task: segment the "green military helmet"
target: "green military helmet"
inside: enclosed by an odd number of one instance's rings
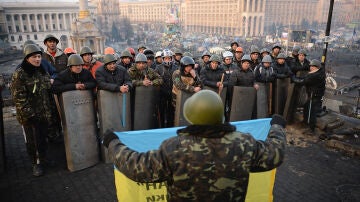
[[[245,54],[241,59],[242,62],[246,61],[251,62],[252,61],[250,55],[249,54]]]
[[[260,52],[261,55],[263,53],[266,52],[269,54],[270,54],[270,50],[267,48],[262,48]]]
[[[183,56],[188,56],[193,58],[193,54],[192,54],[189,52],[184,52]]]
[[[255,45],[252,45],[250,49],[251,51],[250,52],[251,54],[255,53],[259,53],[260,54],[259,48]]]
[[[215,54],[211,56],[209,60],[210,62],[215,61],[219,63],[221,63],[221,59],[220,56],[219,56]]]
[[[67,66],[69,67],[77,65],[83,65],[84,63],[83,59],[82,58],[79,54],[73,54],[69,56]]]
[[[106,66],[108,63],[115,62],[117,61],[116,57],[112,54],[107,54],[103,57],[103,61]]]
[[[224,106],[222,101],[219,95],[213,91],[209,90],[201,90],[193,95],[185,101],[183,109],[183,114],[186,120],[190,123],[196,125],[211,125],[222,124],[224,119]]]
[[[128,57],[131,58],[133,57],[131,53],[127,50],[123,50],[125,51],[122,51],[120,58]]]
[[[307,53],[305,49],[300,49],[298,53],[299,55],[302,54],[305,56],[307,56]]]
[[[25,41],[23,46],[25,47],[27,45],[32,44],[36,44],[36,42],[32,40],[28,40],[26,41]]]
[[[180,55],[184,55],[183,54],[181,50],[177,48],[174,48],[173,51],[174,54],[176,55],[176,54]]]
[[[56,41],[56,45],[57,43],[58,45],[59,41],[54,35],[50,34],[48,34],[47,36],[46,34],[44,41],[43,41],[45,45],[46,41],[51,40],[51,39]]]
[[[262,60],[262,63],[267,63],[265,62],[272,63],[273,62],[271,56],[269,55],[265,55]]]
[[[142,53],[138,53],[135,58],[135,62],[137,63],[138,62],[147,62],[147,58],[145,54]]]
[[[318,68],[322,67],[321,66],[321,62],[319,60],[315,59],[311,60],[311,61],[309,65],[310,66],[316,66]]]
[[[278,59],[286,59],[286,54],[284,53],[279,53],[277,57],[275,58]]]
[[[300,46],[294,46],[292,50],[292,52],[297,54],[301,48]]]
[[[80,52],[80,56],[83,56],[85,54],[94,54],[94,53],[91,49],[90,47],[86,46],[85,46],[81,48]]]
[[[42,54],[42,52],[39,46],[35,44],[29,44],[25,46],[24,50],[24,54],[25,58],[27,58],[31,56],[31,55],[38,54]]]
[[[204,51],[201,56],[202,59],[205,55],[206,56],[211,57],[211,53],[208,51]]]

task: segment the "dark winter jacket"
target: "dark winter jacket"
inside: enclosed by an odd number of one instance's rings
[[[128,85],[129,87],[129,92],[132,87],[132,83],[128,73],[126,69],[125,68],[121,66],[117,66],[115,70],[113,71],[109,71],[106,67],[102,66],[103,67],[98,68],[95,74],[98,87],[98,90],[105,90],[113,92],[120,92],[120,86],[124,85]]]
[[[60,93],[68,91],[76,90],[76,85],[77,83],[81,83],[85,84],[86,91],[87,90],[91,90],[95,88],[96,86],[96,82],[89,70],[84,69],[79,73],[77,74],[73,73],[68,67],[67,69],[62,71],[58,75],[55,79],[53,85],[53,89],[54,93]]]

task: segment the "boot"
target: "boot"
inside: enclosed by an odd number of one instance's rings
[[[38,177],[43,175],[44,173],[44,171],[41,165],[42,164],[33,164],[33,176],[34,176]]]

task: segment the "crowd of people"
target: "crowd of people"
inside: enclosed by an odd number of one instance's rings
[[[258,91],[264,87],[268,88],[268,84],[288,79],[289,83],[295,83],[295,86],[306,86],[308,98],[304,108],[304,120],[314,131],[316,120],[316,114],[321,108],[321,101],[325,88],[325,78],[320,62],[316,59],[309,61],[305,50],[298,47],[294,47],[290,56],[282,52],[281,45],[275,44],[270,51],[266,48],[261,49],[252,45],[250,53],[245,53],[240,45],[236,42],[231,42],[231,50],[226,51],[219,55],[205,51],[200,58],[193,58],[192,53],[183,51],[177,48],[160,50],[156,52],[148,48],[144,45],[140,45],[136,51],[132,48],[128,48],[122,51],[118,58],[114,48],[108,47],[104,50],[105,54],[100,62],[93,57],[95,52],[85,45],[78,53],[71,47],[62,50],[57,47],[59,40],[49,33],[44,40],[45,50],[29,39],[24,45],[24,59],[18,67],[12,77],[11,90],[16,107],[18,120],[23,127],[25,136],[26,148],[32,160],[34,176],[40,176],[44,174],[43,164],[48,161],[46,157],[47,141],[61,141],[63,131],[58,110],[56,106],[56,97],[67,91],[80,90],[90,90],[95,93],[98,89],[112,92],[131,93],[139,86],[152,86],[159,87],[160,94],[157,105],[159,113],[157,128],[174,127],[176,97],[180,92],[196,93],[208,88],[220,94],[223,89],[227,88],[222,116],[226,122],[230,121],[232,98],[232,90],[233,86],[251,87]],[[252,119],[268,117],[275,113],[283,114],[283,109],[278,111],[270,110],[264,115],[260,115],[257,111],[261,105],[253,108]],[[242,105],[247,103],[237,103]]]

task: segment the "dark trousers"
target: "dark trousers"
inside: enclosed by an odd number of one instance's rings
[[[27,152],[31,159],[33,164],[37,163],[37,160],[41,161],[41,159],[44,159],[46,155],[47,145],[47,140],[46,140],[48,133],[48,123],[46,122],[35,122],[37,123],[23,125],[23,127],[25,135],[25,140]]]
[[[160,120],[161,126],[159,127],[163,128],[174,127],[175,109],[172,102],[173,102],[173,98],[170,96],[164,96],[162,95],[160,99],[159,106],[158,110],[159,109]]]
[[[321,98],[314,97],[316,98],[312,98],[312,101],[309,99],[304,106],[303,114],[304,122],[308,124],[311,130],[314,130],[316,125],[316,115],[320,112],[321,112],[322,103]],[[311,104],[311,109],[310,106],[310,102]]]

